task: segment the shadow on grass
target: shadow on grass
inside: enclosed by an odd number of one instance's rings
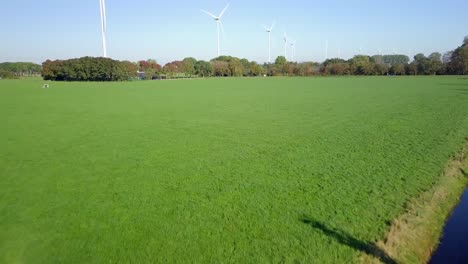
[[[443,86],[456,87],[461,87],[458,89],[463,90],[467,90],[468,88],[468,83],[442,83],[439,85]]]
[[[468,86],[465,88],[454,88],[450,90],[452,90],[462,92],[468,92]]]
[[[450,90],[460,92],[458,93],[464,94],[468,93],[468,83],[441,83],[438,85],[451,87]]]
[[[371,242],[363,241],[357,239],[343,231],[334,229],[328,227],[324,224],[318,221],[312,219],[308,217],[303,217],[299,220],[305,224],[306,224],[332,238],[341,244],[345,245],[354,249],[365,253],[373,256],[378,259],[383,263],[388,264],[397,264],[397,262],[389,256],[382,250],[375,245],[375,244]]]
[[[462,168],[460,168],[460,172],[463,173],[461,174],[468,178],[468,173]]]

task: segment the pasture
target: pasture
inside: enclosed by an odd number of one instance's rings
[[[51,82],[49,90],[40,88],[46,82],[39,80],[0,80],[0,263],[131,263],[266,263],[322,263],[353,262],[376,241],[383,238],[392,220],[404,211],[404,204],[435,183],[450,156],[460,148],[468,134],[468,80],[457,77],[344,77],[340,78],[257,78],[101,83],[87,82],[79,83]]]

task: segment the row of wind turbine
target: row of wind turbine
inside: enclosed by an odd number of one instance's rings
[[[103,57],[107,57],[107,38],[106,33],[107,29],[106,14],[106,9],[105,0],[99,0],[100,8],[101,27],[102,43],[103,53]],[[218,58],[221,54],[220,39],[220,34],[221,30],[224,34],[224,28],[221,20],[226,11],[231,3],[228,3],[221,12],[218,16],[215,15],[205,10],[201,9],[201,11],[213,18],[216,23],[217,27],[217,54]],[[290,40],[285,32],[284,36],[285,54],[285,58],[288,58],[287,49],[288,43],[291,47],[291,55],[290,59],[294,60],[295,53],[295,49],[296,41]],[[271,63],[271,34],[275,26],[275,22],[269,27],[264,26],[265,31],[268,33],[268,62]]]
[[[284,43],[284,56],[287,60],[288,58],[287,50],[288,44],[291,46],[291,53],[290,60],[293,61],[295,60],[295,52],[296,40],[290,39],[287,34],[288,33],[284,33],[283,39]]]
[[[228,8],[229,6],[229,2],[218,16],[217,16],[205,10],[202,9],[200,10],[214,19],[217,25],[217,54],[218,58],[221,54],[220,49],[220,30],[224,32],[223,24],[222,23],[221,19],[224,14]],[[271,34],[275,26],[274,22],[270,27],[264,26],[266,25],[263,26],[265,30],[268,34],[268,62],[271,63]],[[291,51],[291,59],[294,60],[295,52],[295,46],[296,42],[292,41],[290,44],[292,48]],[[287,49],[288,39],[285,32],[285,58],[287,58]]]

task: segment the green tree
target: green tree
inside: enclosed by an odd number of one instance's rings
[[[195,67],[195,73],[200,76],[204,77],[208,77],[212,75],[213,71],[212,65],[208,62],[204,61],[197,61],[195,64],[194,69]]]
[[[349,64],[346,60],[339,58],[333,58],[325,60],[321,65],[320,70],[320,72],[324,75],[345,75],[350,74],[350,68]]]
[[[138,65],[139,64],[128,61],[122,61],[121,63],[123,68],[125,72],[125,75],[131,78],[134,78],[138,76]]]
[[[279,69],[278,65],[274,64],[266,64],[266,62],[263,66],[264,70],[265,68],[266,75],[271,76],[277,76],[281,74],[281,70]]]
[[[68,81],[117,81],[128,80],[128,77],[135,76],[136,70],[136,65],[129,62],[121,62],[107,58],[103,58],[81,57],[83,58],[65,60],[63,61],[59,60],[53,61],[48,60],[43,63],[42,68],[42,75],[45,80]],[[131,63],[132,68],[129,68]]]
[[[182,62],[183,62],[183,72],[187,75],[191,77],[194,73],[195,75],[195,65],[197,61],[197,60],[191,57],[187,57],[189,58],[185,58]]]
[[[145,71],[145,79],[148,80],[152,80],[155,76],[156,72],[155,69],[151,68],[147,68]]]
[[[228,66],[230,71],[230,75],[233,76],[237,76],[237,77],[245,75],[244,74],[244,70],[243,65],[242,65],[240,60],[236,58],[232,58],[228,63]]]
[[[389,71],[390,67],[386,64],[380,64],[372,63],[372,64],[374,67],[373,74],[378,75],[387,75]]]
[[[407,75],[417,75],[418,73],[418,67],[416,63],[417,62],[413,62],[409,64],[408,63],[405,67],[405,70]]]
[[[354,57],[349,61],[350,63],[351,72],[356,75],[371,75],[374,73],[373,70],[373,66],[370,61],[370,57],[363,55],[358,55]]]
[[[442,63],[442,57],[441,53],[435,52],[428,56],[429,69],[429,73],[432,74],[440,74],[443,66]]]
[[[406,71],[405,69],[405,65],[403,64],[394,64],[396,65],[392,65],[389,70],[390,74],[397,75],[405,75]]]
[[[157,64],[157,61],[154,59],[148,59],[147,62],[149,64]]]
[[[451,58],[450,62],[448,66],[449,67],[452,74],[461,74],[463,75],[468,74],[468,45],[464,43],[467,38],[465,38],[463,45],[454,50],[451,56]]]
[[[241,66],[242,64],[243,71],[243,75],[245,76],[249,76],[253,75],[252,70],[252,64],[246,59],[244,58],[240,60]]]
[[[275,61],[275,65],[280,66],[278,67],[282,67],[287,64],[287,61],[285,57],[283,56],[278,56]]]
[[[0,70],[0,79],[17,79],[18,77],[14,74],[12,72],[1,69]]]
[[[384,62],[384,57],[381,55],[375,55],[370,58],[377,64],[386,64],[385,60]]]
[[[253,76],[263,76],[264,74],[264,68],[260,65],[255,62],[251,62],[249,67],[250,69],[250,74]]]
[[[8,75],[10,76],[11,74],[16,76],[16,77],[27,76],[37,76],[41,74],[41,66],[37,64],[29,62],[6,62],[4,63],[0,63],[0,70],[5,73],[4,74],[5,76]],[[6,72],[9,72],[10,74],[6,74]]]
[[[386,64],[393,65],[398,64],[402,64],[404,65],[409,63],[409,57],[405,55],[384,55],[383,58],[384,63]]]
[[[426,75],[430,74],[430,62],[428,58],[426,58],[424,54],[420,53],[414,56],[414,63],[416,64],[417,68],[417,73],[420,74]]]

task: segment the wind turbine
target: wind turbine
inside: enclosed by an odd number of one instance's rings
[[[274,27],[275,23],[273,23],[270,28],[267,28],[265,25],[264,27],[267,33],[268,33],[269,39],[269,58],[268,60],[271,65],[271,33]]]
[[[106,33],[106,13],[105,4],[105,0],[99,0],[100,2],[100,7],[101,25],[102,41],[103,53],[103,57],[107,57],[107,52]]]
[[[291,40],[291,44],[290,42],[291,48],[291,61],[294,62],[295,56],[295,50],[296,40]]]
[[[288,38],[286,33],[284,33],[284,38],[283,36],[284,44],[284,52],[286,60],[287,60],[287,50]]]
[[[202,9],[200,10],[210,16],[216,21],[217,25],[217,55],[219,58],[220,54],[220,29],[224,31],[221,19],[228,7],[229,7],[230,3],[229,2],[226,6],[219,15],[220,16],[216,16],[209,12]]]

